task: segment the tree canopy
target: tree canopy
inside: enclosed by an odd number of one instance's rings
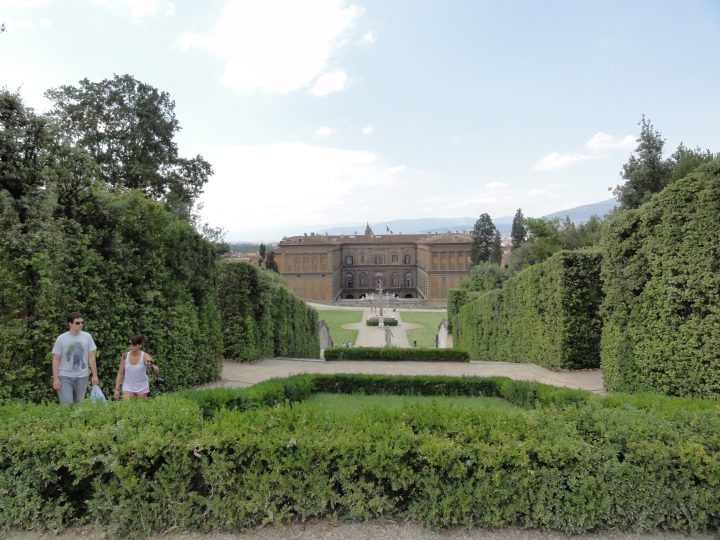
[[[174,138],[180,129],[175,113],[175,104],[167,93],[159,90],[128,75],[116,76],[95,83],[83,78],[77,86],[66,85],[46,91],[46,96],[55,104],[50,114],[63,128],[63,133],[71,144],[87,152],[97,164],[101,180],[111,189],[123,187],[141,190],[149,196],[162,201],[174,212],[188,217],[193,203],[200,194],[212,171],[210,164],[199,155],[189,159],[180,157]]]
[[[489,214],[483,213],[479,217],[475,224],[471,235],[473,239],[471,250],[471,258],[473,265],[477,264],[484,261],[499,264],[501,259],[501,237]]]

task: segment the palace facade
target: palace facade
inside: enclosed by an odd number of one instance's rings
[[[402,298],[415,298],[437,301],[445,301],[450,288],[457,287],[461,279],[469,275],[471,264],[470,252],[473,238],[467,233],[403,234],[375,235],[368,225],[363,235],[306,235],[283,238],[275,250],[279,270],[291,290],[303,299],[324,302],[331,302],[342,299],[358,299],[376,291],[381,283],[383,292]]]

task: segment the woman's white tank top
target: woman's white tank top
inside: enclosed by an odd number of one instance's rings
[[[125,371],[122,389],[124,392],[143,393],[149,392],[149,379],[147,375],[146,368],[144,361],[144,351],[141,351],[138,363],[134,365],[130,363],[130,353],[127,353],[125,359]]]

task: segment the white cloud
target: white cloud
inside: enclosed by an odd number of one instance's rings
[[[362,132],[363,135],[371,135],[374,133],[374,129],[373,127],[368,125],[368,126],[363,127],[361,132]]]
[[[339,70],[331,73],[327,73],[318,78],[311,90],[311,94],[321,97],[323,97],[333,92],[343,90],[348,78],[344,71]]]
[[[560,169],[565,168],[574,164],[585,160],[589,158],[589,156],[578,153],[569,153],[563,154],[554,152],[547,155],[540,160],[533,168],[534,170],[543,171]]]
[[[617,138],[609,134],[602,132],[597,132],[590,140],[586,142],[585,147],[591,152],[595,154],[616,150],[630,150],[634,149],[637,143],[634,135],[628,135],[622,138]]]
[[[564,153],[553,152],[545,156],[533,166],[533,169],[539,171],[555,170],[568,167],[580,162],[592,159],[600,159],[606,157],[612,152],[620,150],[632,150],[636,144],[636,138],[632,135],[628,135],[621,138],[602,132],[597,132],[584,145],[586,152]]]
[[[373,44],[375,41],[374,34],[372,30],[370,30],[364,34],[360,40],[360,44],[366,45]]]
[[[494,181],[486,184],[486,189],[494,190],[497,189],[504,189],[509,187],[509,184],[501,182]]]
[[[306,87],[326,71],[330,60],[338,47],[340,39],[354,21],[362,12],[361,8],[354,6],[343,6],[342,0],[307,0],[300,2],[288,2],[284,0],[231,0],[226,6],[219,21],[210,34],[184,34],[178,39],[182,48],[201,47],[228,60],[222,81],[237,92],[248,93],[259,90],[271,93],[288,93]]]
[[[19,8],[32,9],[46,6],[55,1],[56,0],[0,0],[0,9],[15,9]]]
[[[140,19],[145,17],[158,15],[171,16],[175,14],[175,7],[173,3],[168,0],[90,0],[93,5],[105,8],[116,13],[128,13],[135,19]]]
[[[39,23],[41,27],[46,28],[48,28],[52,26],[52,22],[49,18],[45,17],[46,18],[42,18]]]
[[[0,82],[0,88],[4,87],[13,92],[19,90],[24,103],[38,112],[43,112],[50,109],[52,104],[44,95],[45,90],[59,84],[57,81],[52,80],[46,72],[32,69],[32,67],[24,64],[17,64],[7,61],[7,58],[0,57],[0,73],[2,73],[2,82]]]
[[[204,218],[215,226],[221,226],[230,231],[268,230],[268,224],[285,231],[284,234],[297,234],[298,216],[306,223],[336,223],[342,221],[360,221],[384,219],[388,215],[397,215],[399,206],[408,198],[402,187],[412,183],[407,179],[415,173],[402,165],[386,164],[376,153],[294,143],[282,143],[264,147],[232,146],[205,146],[197,149],[213,166],[215,173],[206,186],[202,201],[204,205],[202,212]]]
[[[334,133],[334,130],[328,127],[323,126],[319,128],[315,131],[315,135],[319,137],[326,137]]]

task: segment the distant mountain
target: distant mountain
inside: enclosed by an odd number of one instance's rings
[[[374,233],[379,235],[388,233],[388,230],[396,234],[403,233],[407,234],[432,232],[471,231],[478,217],[460,217],[458,218],[436,218],[395,220],[384,222],[377,222],[369,223]],[[602,217],[606,215],[616,206],[617,202],[614,198],[595,203],[555,212],[542,217],[547,219],[558,218],[562,220],[567,216],[576,224],[585,223],[593,214]],[[317,231],[321,234],[337,235],[342,234],[364,234],[366,223],[347,226],[337,226]],[[492,220],[502,235],[509,235],[514,216],[501,216]]]

